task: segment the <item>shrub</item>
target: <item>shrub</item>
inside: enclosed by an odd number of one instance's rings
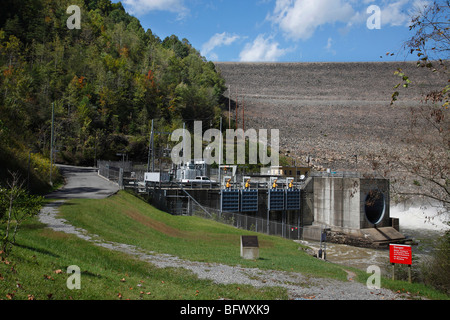
[[[423,271],[424,282],[447,294],[450,294],[450,231],[448,231],[437,241],[436,248],[433,254],[423,265]]]
[[[5,260],[11,251],[15,243],[16,236],[22,223],[29,218],[38,214],[42,206],[43,201],[43,197],[28,194],[26,190],[22,188],[24,182],[20,182],[19,173],[10,173],[12,177],[11,182],[8,182],[8,188],[0,188],[0,247],[0,252],[1,260]]]

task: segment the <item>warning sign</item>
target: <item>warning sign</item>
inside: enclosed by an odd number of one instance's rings
[[[411,246],[407,245],[390,244],[390,261],[391,263],[402,264],[411,265],[412,263],[412,250]]]

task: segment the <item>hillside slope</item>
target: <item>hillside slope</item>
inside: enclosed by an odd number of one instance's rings
[[[42,159],[49,158],[52,144],[55,150],[54,158],[57,163],[91,166],[96,164],[96,160],[118,160],[123,152],[131,161],[147,161],[148,139],[153,120],[158,131],[170,132],[182,126],[185,121],[190,128],[194,122],[187,119],[206,119],[209,126],[219,127],[221,102],[224,81],[216,72],[214,64],[206,61],[187,39],[179,39],[175,34],[161,39],[149,29],[145,30],[138,19],[128,14],[120,2],[113,3],[109,0],[79,0],[74,3],[69,0],[54,1],[38,0],[20,2],[8,0],[1,6],[0,19],[0,185],[5,185],[9,170],[19,171],[24,176],[36,176],[38,190],[46,187],[50,161],[40,172],[36,172]],[[67,28],[68,15],[67,9],[70,5],[77,5],[82,17],[80,29]],[[155,150],[161,148],[163,142],[155,140]],[[28,155],[33,153],[28,167]]]

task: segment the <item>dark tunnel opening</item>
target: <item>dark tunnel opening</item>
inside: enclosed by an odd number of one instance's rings
[[[378,190],[371,190],[367,195],[365,201],[365,212],[367,220],[371,223],[375,225],[379,223],[383,218],[385,213],[385,209],[386,203],[384,194]]]

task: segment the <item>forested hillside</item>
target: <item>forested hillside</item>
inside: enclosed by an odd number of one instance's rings
[[[32,168],[44,174],[50,148],[52,109],[54,103],[55,125],[54,141],[57,151],[56,156],[59,162],[82,165],[93,165],[96,159],[116,159],[116,153],[125,151],[134,160],[146,160],[151,120],[155,118],[159,131],[169,131],[182,126],[182,122],[195,119],[205,121],[209,126],[218,127],[220,116],[220,100],[225,89],[224,79],[216,72],[214,63],[206,61],[187,39],[180,40],[174,35],[163,40],[149,30],[144,30],[137,19],[126,13],[121,3],[114,4],[109,0],[35,0],[22,1],[8,0],[3,2],[0,14],[0,164],[1,170],[0,177],[5,177],[6,171],[21,163],[25,166],[31,150]],[[71,15],[65,11],[71,4],[81,7],[81,29],[69,29],[66,22]]]

